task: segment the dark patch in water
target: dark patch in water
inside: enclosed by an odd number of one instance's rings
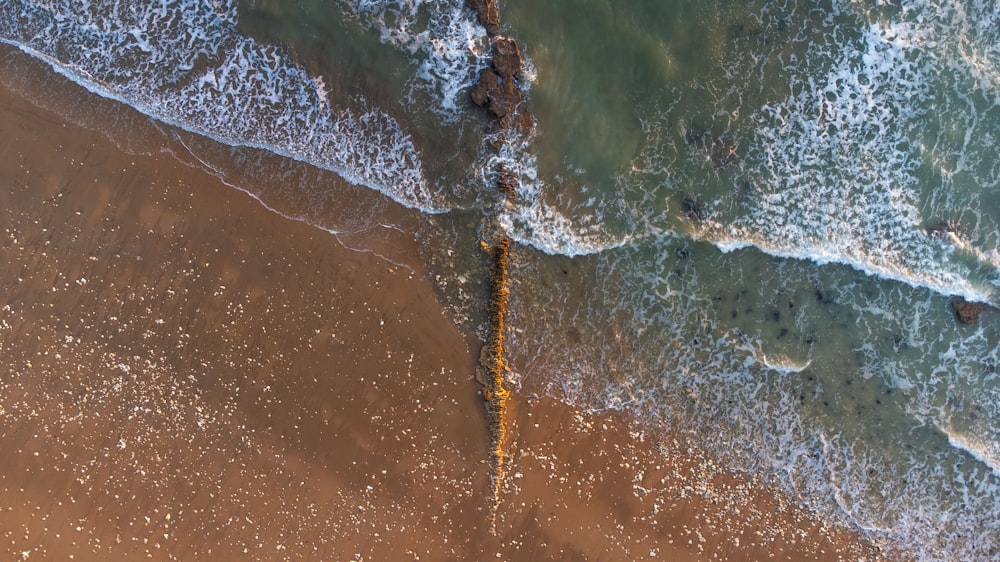
[[[699,196],[693,194],[689,194],[682,199],[681,207],[682,211],[688,219],[694,222],[701,222],[708,218],[708,211],[705,205],[701,200]]]
[[[997,370],[997,363],[995,359],[989,358],[982,362],[983,369],[986,374],[996,374]]]
[[[781,319],[781,313],[777,310],[773,310],[769,312],[769,319],[773,322],[779,322]]]
[[[961,239],[966,239],[968,236],[968,229],[958,221],[950,219],[946,219],[933,223],[926,227],[925,231],[930,236],[940,238],[948,238],[950,234],[954,234]]]
[[[898,352],[903,351],[909,349],[909,345],[905,337],[901,334],[893,335],[893,343],[894,351]]]
[[[710,137],[710,134],[707,128],[700,124],[695,123],[684,127],[683,134],[684,142],[688,145],[696,146],[704,149],[706,137]]]
[[[736,39],[753,37],[760,34],[763,30],[755,21],[745,20],[731,24],[729,28],[729,34],[731,38]]]
[[[566,332],[567,339],[574,344],[580,344],[582,339],[580,331],[575,327],[569,327]]]

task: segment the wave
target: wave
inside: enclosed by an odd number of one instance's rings
[[[859,0],[851,0],[854,9],[867,15],[869,19],[879,24],[901,44],[919,49],[938,60],[943,67],[947,67],[969,77],[976,88],[989,95],[995,103],[1000,103],[1000,26],[1000,5],[988,0],[969,0],[958,2],[951,0],[912,0],[899,5],[899,12],[888,18]]]
[[[619,208],[615,208],[596,196],[580,202],[565,194],[539,173],[537,151],[533,145],[537,136],[537,129],[525,131],[506,131],[498,153],[490,153],[480,167],[483,185],[496,185],[498,180],[496,170],[503,170],[514,182],[515,197],[500,209],[498,221],[512,239],[525,246],[531,247],[546,254],[571,257],[595,254],[629,245],[654,235],[667,233],[650,228],[624,228],[616,232],[609,228],[609,215],[619,220],[630,218],[630,214]],[[580,192],[587,192],[585,186]]]
[[[457,122],[467,104],[466,99],[468,88],[487,65],[491,56],[489,42],[484,29],[475,18],[473,12],[460,1],[436,1],[416,0],[408,3],[389,0],[342,0],[343,4],[369,27],[378,31],[382,42],[413,54],[418,69],[410,82],[409,95],[411,104],[416,91],[430,92],[436,103],[428,107],[447,122]]]
[[[352,183],[374,189],[404,205],[430,213],[446,211],[449,207],[423,176],[421,157],[411,138],[390,115],[358,98],[359,110],[332,106],[324,80],[307,72],[279,47],[261,44],[236,32],[236,0],[180,0],[142,6],[102,0],[84,4],[11,0],[0,6],[0,40],[50,65],[57,72],[94,93],[124,103],[153,118],[229,145],[259,148],[330,170]]]
[[[944,236],[931,236],[921,213],[923,192],[927,187],[920,175],[922,159],[918,132],[928,108],[921,102],[931,96],[932,68],[889,31],[873,24],[862,30],[858,39],[811,47],[808,61],[832,61],[826,75],[794,75],[791,80],[792,94],[781,102],[764,106],[755,117],[757,125],[745,165],[745,178],[751,192],[747,212],[731,220],[721,219],[706,230],[705,237],[725,251],[752,245],[774,256],[811,260],[817,263],[844,263],[866,273],[975,300],[996,301],[995,287],[975,279],[996,269],[992,261],[969,263],[968,256]]]
[[[903,283],[913,287],[928,289],[945,296],[959,296],[971,301],[998,304],[998,295],[995,287],[977,283],[960,274],[928,274],[917,269],[908,269],[882,266],[864,256],[859,259],[853,259],[838,251],[821,245],[792,248],[771,244],[767,241],[740,239],[710,239],[705,240],[710,242],[722,251],[726,253],[745,248],[752,247],[774,257],[812,262],[817,265],[838,264],[846,265],[870,276]]]
[[[956,449],[963,451],[988,467],[996,476],[1000,476],[1000,452],[995,444],[979,440],[955,431],[949,431],[943,428],[939,428],[947,436],[949,444]]]
[[[996,553],[1000,476],[992,468],[988,439],[997,434],[991,425],[969,425],[996,419],[996,380],[986,375],[995,363],[995,343],[986,329],[970,331],[952,321],[941,296],[901,283],[873,283],[844,266],[819,272],[808,262],[768,260],[739,253],[719,254],[708,245],[676,238],[648,240],[577,261],[555,260],[550,267],[534,266],[521,277],[560,284],[560,291],[522,288],[511,296],[512,325],[544,318],[544,330],[511,332],[512,365],[532,391],[544,392],[588,410],[627,409],[634,418],[686,435],[729,467],[760,476],[781,487],[827,520],[855,526],[891,552],[923,560],[988,559]],[[963,427],[965,445],[988,463],[973,462],[930,427],[945,418]],[[781,321],[760,322],[771,306],[781,309]],[[910,410],[929,409],[918,417]],[[775,336],[783,326],[788,336]]]

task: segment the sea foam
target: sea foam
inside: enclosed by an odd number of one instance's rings
[[[438,1],[417,0],[404,2],[389,0],[342,0],[344,5],[368,26],[378,31],[382,42],[392,45],[413,55],[417,70],[410,81],[409,102],[415,103],[414,94],[418,91],[428,92],[436,102],[428,107],[447,122],[457,121],[468,106],[467,95],[468,89],[478,76],[480,71],[488,65],[490,54],[489,43],[485,31],[475,18],[475,14],[460,0]]]
[[[358,109],[333,106],[325,96],[326,84],[294,62],[284,50],[240,35],[236,29],[236,5],[232,0],[212,1],[176,0],[140,6],[107,1],[83,5],[12,0],[0,6],[0,39],[51,65],[53,69],[96,94],[122,102],[154,118],[230,145],[261,148],[333,171],[353,183],[378,190],[402,204],[434,213],[448,209],[423,175],[421,157],[412,140],[389,114],[358,99]]]
[[[916,130],[926,109],[918,101],[927,97],[930,68],[889,32],[873,24],[862,30],[859,40],[812,48],[809,59],[833,59],[826,76],[792,74],[792,95],[781,102],[763,107],[756,115],[758,126],[745,163],[753,194],[749,212],[729,222],[719,224],[710,237],[723,251],[751,245],[777,256],[811,260],[820,263],[844,263],[871,274],[977,300],[995,300],[994,289],[982,279],[976,281],[973,269],[957,257],[956,249],[945,237],[929,236],[920,209],[920,147],[915,144]]]

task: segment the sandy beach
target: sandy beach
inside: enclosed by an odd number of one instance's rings
[[[853,560],[874,558],[873,548],[849,533],[825,527],[760,485],[711,464],[677,440],[670,447],[616,413],[591,416],[526,391],[510,401],[510,464],[497,511],[497,535],[490,535],[488,436],[482,399],[473,374],[479,353],[449,319],[424,274],[414,240],[396,234],[391,241],[392,261],[345,247],[333,234],[270,211],[255,199],[224,184],[215,176],[184,165],[168,151],[137,155],[122,150],[101,133],[78,126],[0,86],[0,451],[0,549],[6,559],[317,560]],[[73,96],[92,97],[76,87]]]

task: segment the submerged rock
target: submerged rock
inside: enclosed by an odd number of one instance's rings
[[[737,155],[736,151],[737,147],[736,143],[730,139],[725,137],[721,137],[713,141],[709,151],[709,155],[712,162],[717,170],[723,169],[735,160]]]
[[[698,196],[694,195],[687,195],[683,200],[681,206],[682,211],[692,222],[701,222],[708,218],[708,211],[704,204]]]
[[[979,315],[985,310],[987,305],[983,303],[967,301],[963,298],[957,298],[951,301],[952,308],[955,312],[957,320],[963,324],[975,324],[978,320]]]

